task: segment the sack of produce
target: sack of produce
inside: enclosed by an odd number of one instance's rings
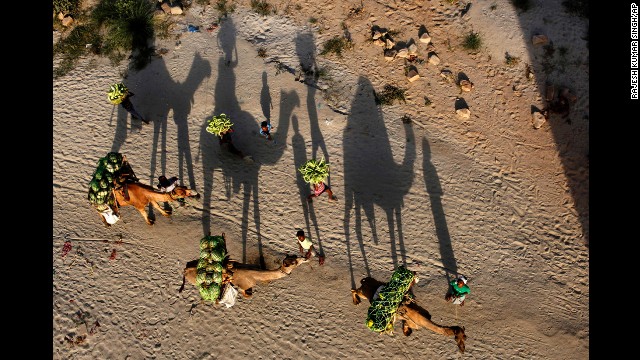
[[[117,152],[109,152],[106,156],[98,160],[96,169],[93,174],[89,185],[88,200],[99,212],[103,212],[115,204],[115,199],[112,193],[113,188],[120,178],[120,171],[123,166],[124,159],[123,155]]]
[[[323,182],[328,176],[329,172],[329,164],[325,162],[324,156],[322,159],[318,160],[314,159],[310,159],[297,169],[303,176],[304,182],[312,184],[319,184]]]
[[[372,301],[367,313],[366,326],[371,330],[377,332],[393,332],[393,323],[397,310],[415,277],[414,273],[403,266],[399,266],[393,273],[389,282],[380,289],[378,298]]]
[[[115,105],[117,105],[121,103],[127,95],[128,89],[123,83],[117,83],[112,85],[111,85],[108,92],[108,98],[109,102]]]
[[[222,138],[222,133],[228,131],[234,125],[231,121],[229,116],[223,113],[217,116],[213,116],[208,122],[208,125],[206,131]]]
[[[224,266],[228,256],[226,249],[225,241],[223,236],[205,236],[200,241],[200,258],[197,265],[196,284],[203,300],[207,301],[216,302],[219,298],[221,294],[221,288],[223,280]]]

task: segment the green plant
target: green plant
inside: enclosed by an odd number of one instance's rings
[[[133,57],[132,66],[137,70],[141,69],[150,62],[149,54],[153,53],[149,45],[149,41],[154,38],[154,16],[155,7],[149,0],[101,0],[91,14],[91,19],[100,27],[106,29],[102,48],[104,53],[114,62],[118,62],[125,57],[125,53],[131,51]]]
[[[351,41],[343,37],[339,36],[335,36],[335,37],[327,41],[323,45],[323,49],[320,53],[320,55],[325,55],[330,53],[334,53],[340,57],[342,56],[342,52],[346,49],[350,49],[353,45]]]
[[[70,72],[75,66],[79,58],[91,51],[95,53],[100,53],[100,47],[101,39],[97,28],[94,24],[90,24],[79,25],[74,27],[67,36],[59,40],[53,47],[53,57],[60,56],[62,60],[58,67],[54,69],[53,76],[56,78],[63,76]],[[86,44],[93,44],[88,49]]]
[[[257,56],[261,58],[265,58],[267,56],[267,52],[265,48],[264,47],[260,47],[257,52]]]
[[[432,103],[432,101],[426,96],[424,96],[424,105],[426,106],[430,106]]]
[[[519,58],[511,55],[507,52],[505,52],[505,63],[509,66],[514,66],[518,64],[520,60]]]
[[[558,52],[559,56],[564,57],[568,52],[568,48],[564,46],[559,46],[558,48]]]
[[[216,9],[219,13],[219,20],[224,17],[225,17],[230,13],[232,13],[235,9],[235,5],[227,6],[227,0],[218,0],[216,3]]]
[[[580,16],[589,19],[589,0],[566,0],[562,2],[562,3],[567,13]]]
[[[60,13],[64,15],[75,14],[79,7],[80,0],[53,0],[53,9],[56,16]]]
[[[331,78],[330,77],[326,69],[324,68],[316,68],[314,75],[315,78],[318,79],[322,79],[326,80]]]
[[[479,33],[471,31],[471,32],[466,35],[463,40],[462,45],[465,49],[474,51],[479,49],[481,47],[482,43],[482,39]]]
[[[387,84],[384,87],[383,91],[379,94],[374,91],[374,96],[376,104],[381,105],[392,105],[396,100],[406,102],[405,95],[405,89],[401,89],[395,86]]]
[[[161,14],[154,17],[154,31],[156,36],[161,39],[167,39],[171,37],[170,28],[174,23],[173,18],[169,17],[164,14]]]
[[[523,11],[521,12],[525,12],[531,8],[530,0],[511,0],[511,2],[514,6],[517,9]]]
[[[266,1],[262,0],[251,0],[251,9],[257,13],[264,16],[270,15],[276,13],[276,9],[270,4]]]

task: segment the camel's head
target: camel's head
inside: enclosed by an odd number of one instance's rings
[[[310,261],[304,257],[297,256],[295,255],[287,255],[283,261],[283,263],[282,267],[284,272],[288,274],[294,269],[303,263]]]
[[[185,186],[176,186],[171,192],[172,197],[176,199],[189,198],[193,198],[198,199],[200,198],[200,194],[194,190],[190,189]]]
[[[454,332],[455,340],[458,346],[461,353],[464,353],[465,349],[465,339],[466,341],[465,328],[463,327],[457,326],[453,326],[452,328]]]

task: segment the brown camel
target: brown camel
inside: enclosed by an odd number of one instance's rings
[[[125,183],[122,188],[113,191],[116,199],[116,205],[115,213],[119,212],[117,208],[130,205],[136,208],[143,217],[148,225],[153,225],[155,220],[150,220],[145,207],[150,204],[164,216],[169,217],[173,211],[163,209],[157,202],[168,202],[175,201],[186,198],[194,198],[198,199],[200,196],[197,192],[184,186],[177,186],[169,193],[159,191],[151,186],[137,182]],[[126,200],[123,193],[125,187],[130,199]],[[102,220],[105,225],[109,226],[102,214],[100,214]]]
[[[310,261],[304,257],[299,257],[295,255],[287,255],[279,268],[271,270],[264,270],[255,265],[245,264],[240,263],[234,260],[229,260],[224,273],[229,276],[229,282],[236,286],[245,298],[252,298],[252,289],[259,281],[266,283],[288,276],[291,272],[301,264]],[[185,281],[195,286],[196,282],[197,267],[198,259],[188,262],[183,272],[183,282],[179,292],[183,292]]]
[[[414,299],[403,301],[396,312],[396,319],[402,319],[403,333],[406,337],[412,333],[412,329],[426,328],[438,334],[449,336],[454,336],[460,352],[464,353],[466,336],[464,327],[458,326],[441,326],[431,321],[431,316],[428,311],[422,308],[415,303]],[[361,303],[361,298],[366,298],[371,302],[376,290],[386,284],[370,277],[366,277],[361,280],[361,286],[357,289],[351,289],[353,304],[357,305]]]

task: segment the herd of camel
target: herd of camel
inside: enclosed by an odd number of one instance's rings
[[[146,209],[150,204],[164,216],[168,217],[172,214],[171,210],[166,210],[160,206],[159,202],[171,202],[189,198],[199,199],[200,195],[196,191],[183,186],[177,186],[169,193],[157,190],[151,186],[135,181],[127,184],[127,200],[121,189],[114,191],[117,207],[132,206],[138,210],[148,225],[153,225],[153,220],[149,218]],[[293,270],[309,260],[304,257],[292,255],[287,255],[279,268],[268,270],[257,265],[245,264],[228,258],[225,265],[228,281],[235,286],[245,298],[251,298],[253,294],[253,287],[259,283],[267,283],[290,275]],[[464,352],[466,336],[464,327],[458,326],[442,326],[431,321],[431,316],[428,311],[416,304],[414,296],[405,296],[404,300],[397,309],[394,320],[401,320],[403,334],[408,337],[414,329],[425,328],[438,334],[454,337],[460,352]],[[365,297],[371,304],[378,290],[386,284],[370,277],[366,277],[361,280],[361,287],[351,290],[354,305],[358,305]],[[186,281],[196,287],[197,259],[187,263],[183,273],[183,283],[178,292],[183,292]],[[109,226],[104,217],[100,214],[105,225]],[[418,281],[416,276],[411,286]]]

